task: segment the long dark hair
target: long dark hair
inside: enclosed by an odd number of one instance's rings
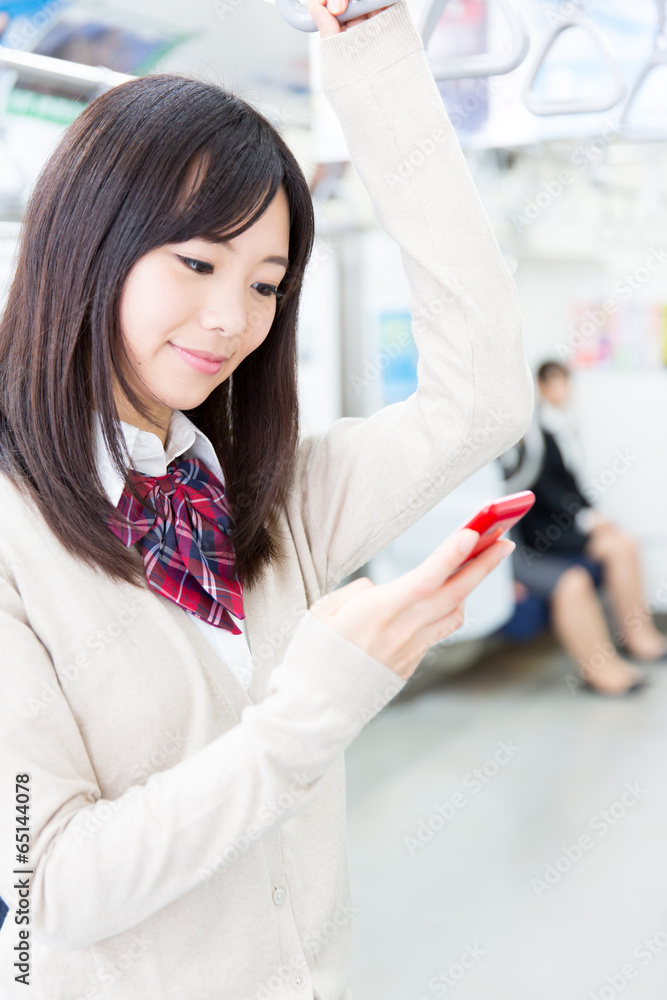
[[[142,577],[130,553],[108,527],[108,518],[122,524],[122,517],[106,496],[96,468],[93,409],[97,409],[110,456],[123,476],[127,471],[123,437],[114,400],[112,372],[131,405],[148,419],[149,412],[124,375],[130,366],[119,321],[120,295],[129,270],[144,254],[160,246],[203,236],[234,238],[255,223],[283,185],[290,206],[290,266],[280,286],[275,318],[268,336],[204,402],[184,413],[211,439],[221,465],[232,513],[236,567],[247,585],[283,553],[275,516],[289,484],[299,437],[296,328],[301,287],[314,239],[313,205],[307,182],[294,156],[272,124],[247,102],[215,85],[172,74],[156,74],[123,83],[95,99],[69,126],[34,187],[23,221],[16,270],[0,325],[0,468],[36,506],[69,552],[116,578],[137,585]],[[196,184],[190,182],[192,165],[199,170]]]

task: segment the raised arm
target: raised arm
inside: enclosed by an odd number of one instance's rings
[[[309,548],[320,588],[324,593],[371,557],[471,475],[516,442],[529,424],[533,403],[532,379],[522,345],[522,324],[516,288],[504,262],[426,60],[422,42],[404,0],[342,33],[321,39],[322,85],[340,120],[353,163],[369,193],[378,223],[399,245],[409,285],[413,335],[418,351],[418,389],[407,400],[385,407],[368,418],[341,418],[323,433],[305,438],[301,443],[289,509],[292,528]]]

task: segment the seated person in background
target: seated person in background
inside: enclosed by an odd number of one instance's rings
[[[510,533],[517,546],[512,556],[515,580],[531,594],[536,594],[548,601],[551,628],[577,664],[586,687],[607,694],[624,694],[645,684],[639,672],[620,656],[612,640],[597,592],[602,584],[607,589],[618,631],[613,636],[621,650],[640,662],[654,662],[667,657],[667,640],[656,627],[643,602],[640,563],[635,541],[596,511],[585,496],[576,478],[581,468],[577,434],[570,421],[566,406],[570,392],[569,371],[557,361],[544,362],[537,374],[538,397],[532,424],[519,444],[499,458],[505,472],[507,493],[530,489],[536,494],[535,504]]]

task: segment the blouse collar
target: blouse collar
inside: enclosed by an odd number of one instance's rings
[[[166,449],[157,434],[147,431],[121,420],[126,450],[129,455],[128,467],[150,476],[166,476],[168,464],[179,456],[198,458],[224,483],[222,470],[210,439],[180,410],[174,408],[171,415]],[[115,469],[103,436],[99,412],[94,410],[98,473],[107,496],[116,507],[124,490],[124,480]]]

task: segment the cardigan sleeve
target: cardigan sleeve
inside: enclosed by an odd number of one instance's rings
[[[308,612],[301,619],[281,664],[270,675],[267,698],[246,708],[233,728],[170,768],[151,774],[145,783],[133,784],[116,800],[103,799],[78,724],[57,681],[52,659],[30,626],[18,591],[0,574],[0,626],[2,697],[0,701],[0,859],[0,896],[14,907],[18,904],[15,868],[31,870],[31,921],[35,939],[62,950],[81,949],[130,928],[202,883],[218,870],[223,858],[246,853],[261,837],[306,807],[317,793],[327,770],[366,724],[407,682]],[[17,862],[17,811],[13,805],[17,775],[29,776],[30,798],[27,822],[30,835],[29,866]],[[30,706],[47,692],[50,711],[35,715]],[[277,801],[289,803],[277,813],[270,805]]]
[[[320,39],[322,86],[341,123],[353,164],[368,191],[377,222],[399,246],[409,286],[413,336],[418,350],[418,389],[406,400],[384,407],[368,418],[339,418],[322,434],[305,437],[300,444],[290,510],[292,522],[301,524],[323,592],[360,566],[485,464],[513,445],[527,428],[533,408],[532,380],[522,344],[522,321],[516,288],[502,257],[426,59],[422,41],[403,0],[340,34]]]

